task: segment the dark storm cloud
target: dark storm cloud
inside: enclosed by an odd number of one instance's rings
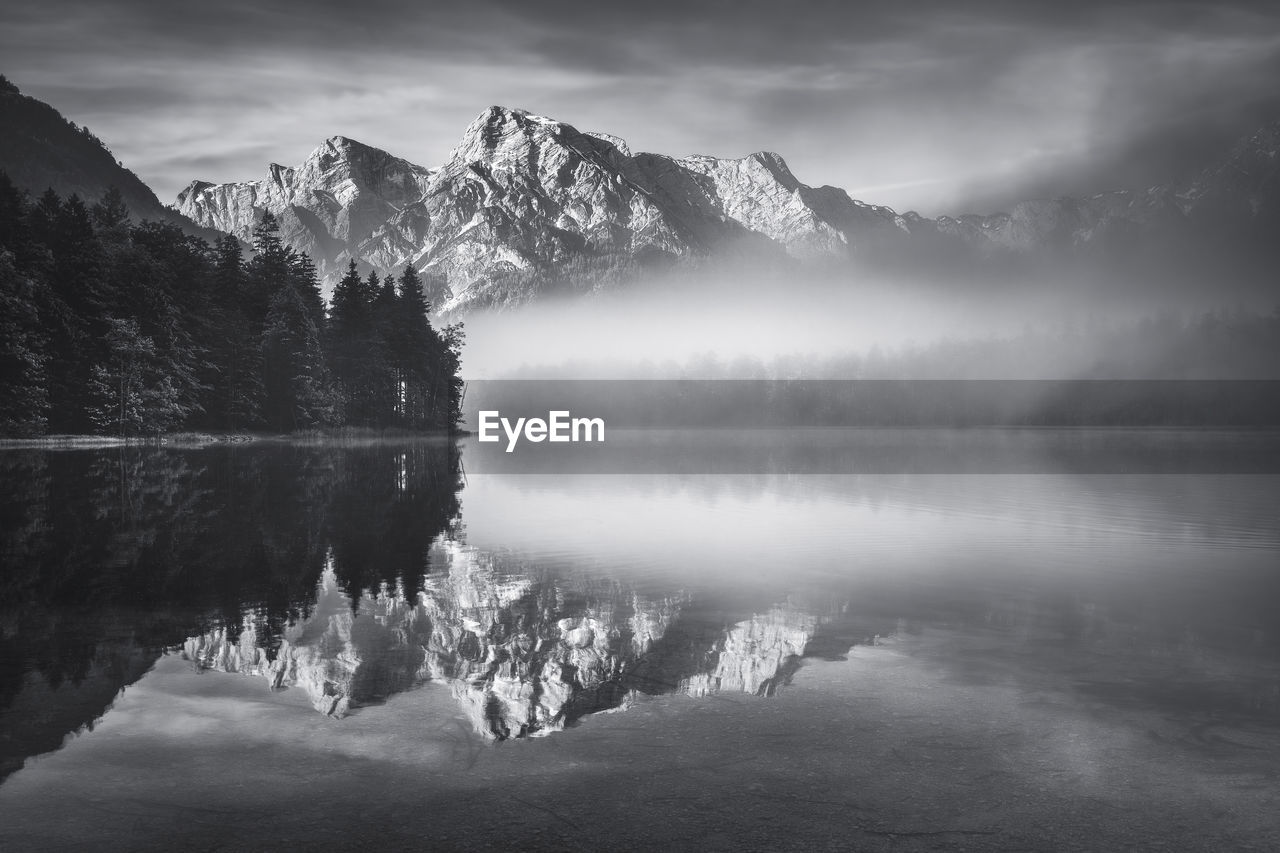
[[[737,155],[764,148],[783,152],[802,181],[839,184],[870,200],[931,212],[1001,206],[1020,195],[1094,190],[1158,180],[1193,168],[1230,139],[1280,111],[1280,9],[1264,3],[922,3],[647,2],[640,4],[561,2],[407,3],[390,0],[195,4],[53,0],[0,13],[1,72],[105,138],[121,158],[168,199],[191,178],[230,180],[261,176],[268,161],[295,163],[327,136],[344,133],[428,166],[441,162],[470,118],[492,102],[518,106],[626,138],[636,150]]]

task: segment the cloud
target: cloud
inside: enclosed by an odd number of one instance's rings
[[[191,179],[236,180],[261,176],[270,161],[295,164],[326,137],[340,132],[430,167],[443,160],[467,123],[489,103],[518,106],[628,139],[634,150],[740,156],[762,148],[782,152],[802,181],[882,191],[870,201],[932,213],[998,207],[1025,195],[1085,192],[1161,179],[1190,169],[1267,116],[1280,114],[1280,99],[1270,83],[1280,75],[1280,11],[1264,3],[1010,3],[892,5],[650,2],[641,7],[619,4],[488,2],[461,4],[245,2],[184,6],[141,0],[99,5],[81,0],[50,1],[0,13],[0,44],[11,80],[104,138],[120,158],[169,199]]]

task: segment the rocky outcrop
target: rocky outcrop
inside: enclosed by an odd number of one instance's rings
[[[338,135],[327,140],[297,167],[288,168],[273,164],[264,180],[215,185],[195,180],[178,195],[177,206],[184,214],[209,227],[230,233],[251,244],[254,228],[265,210],[274,214],[280,224],[282,238],[295,249],[311,255],[323,277],[332,278],[354,256],[378,268],[390,268],[399,262],[412,246],[381,243],[371,237],[390,220],[424,197],[432,172],[380,150]]]

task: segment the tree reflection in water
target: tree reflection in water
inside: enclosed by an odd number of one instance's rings
[[[188,637],[217,630],[236,637],[249,630],[265,658],[275,659],[291,626],[309,617],[322,573],[331,565],[334,583],[346,590],[415,584],[429,571],[430,543],[457,524],[461,483],[459,452],[450,440],[354,445],[273,444],[188,450],[150,447],[129,447],[79,451],[7,451],[0,454],[0,551],[4,566],[0,598],[0,779],[18,769],[26,757],[58,748],[66,734],[94,724],[122,689],[137,680],[165,650],[181,646]]]

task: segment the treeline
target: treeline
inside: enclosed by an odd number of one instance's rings
[[[113,190],[89,207],[74,195],[64,200],[51,190],[32,202],[0,171],[0,434],[18,436],[73,432],[145,437],[179,429],[292,431],[305,428],[350,425],[417,430],[455,428],[460,416],[462,326],[433,329],[417,273],[408,266],[399,278],[361,280],[353,265],[335,292],[332,311],[327,313],[311,258],[282,244],[277,222],[267,213],[255,231],[252,257],[245,259],[240,242],[228,234],[212,246],[168,223],[133,223],[119,193]]]

